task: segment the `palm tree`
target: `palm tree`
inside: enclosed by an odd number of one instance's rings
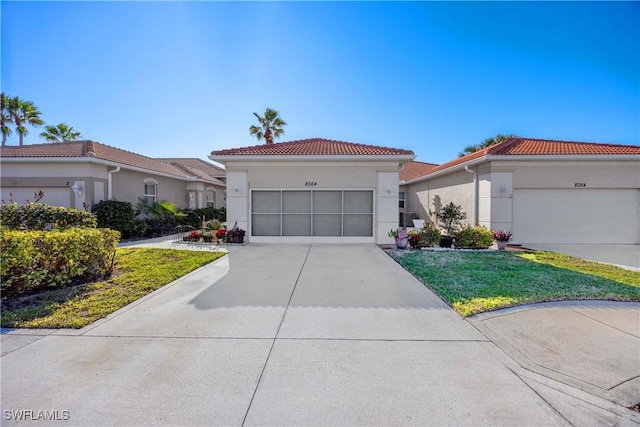
[[[80,132],[75,131],[74,127],[71,127],[64,123],[61,123],[57,125],[52,125],[46,126],[44,132],[40,133],[40,137],[48,141],[53,142],[63,142],[76,140],[82,137]]]
[[[0,95],[1,110],[0,119],[0,125],[2,133],[2,146],[5,146],[6,144],[7,137],[11,135],[12,131],[8,124],[13,123],[11,114],[10,109],[10,98],[8,97],[2,92]]]
[[[251,125],[250,130],[250,135],[255,136],[259,141],[264,137],[267,144],[273,144],[273,138],[277,138],[284,134],[283,126],[287,125],[287,123],[279,117],[278,111],[268,108],[267,107],[263,117],[259,116],[256,112],[253,113],[259,121],[260,126]]]
[[[509,139],[518,137],[515,135],[510,134],[508,135],[499,134],[494,137],[488,138],[478,144],[470,145],[464,148],[462,152],[459,153],[459,158],[475,152],[489,147],[503,142]]]
[[[24,136],[28,134],[28,131],[25,125],[36,126],[40,126],[44,124],[44,122],[40,117],[41,113],[34,104],[30,101],[21,100],[19,97],[14,97],[9,99],[9,110],[14,124],[19,137],[19,145],[22,146],[24,141]]]

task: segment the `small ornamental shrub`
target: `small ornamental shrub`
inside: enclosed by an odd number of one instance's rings
[[[55,229],[75,227],[96,228],[97,224],[96,216],[86,211],[53,206],[40,203],[29,203],[25,205],[19,205],[15,202],[11,203],[3,203],[0,207],[0,220],[3,226],[10,230],[51,230]]]
[[[455,248],[478,249],[488,249],[493,243],[493,233],[489,230],[481,226],[476,226],[472,227],[467,227],[462,229],[455,237]]]
[[[216,231],[222,228],[222,222],[216,219],[211,219],[213,220],[205,221],[202,227],[206,230],[212,231]]]
[[[446,232],[450,236],[454,236],[461,226],[461,222],[467,218],[467,214],[463,211],[461,205],[455,205],[452,201],[450,203],[442,207],[440,212],[436,214],[437,218],[439,221],[440,225]]]
[[[131,203],[127,202],[112,200],[103,200],[93,207],[93,212],[96,214],[98,227],[103,228],[108,228],[119,231],[125,239],[136,235],[135,232],[139,231],[143,226],[135,223],[135,214]]]
[[[109,229],[71,228],[66,230],[42,231],[13,231],[9,230],[0,232],[0,250],[2,254],[0,266],[1,291],[6,294],[18,294],[45,287],[58,287],[76,283],[81,283],[105,277],[111,274],[117,245],[119,240],[119,232]]]
[[[512,234],[510,231],[499,230],[495,230],[494,232],[493,230],[493,237],[495,241],[502,242],[508,242],[511,240]]]
[[[439,230],[431,223],[427,223],[421,228],[417,230],[411,231],[409,234],[409,243],[412,248],[417,249],[425,247],[432,247],[439,244],[441,238],[441,234]]]

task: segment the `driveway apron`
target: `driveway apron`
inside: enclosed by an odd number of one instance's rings
[[[3,331],[2,386],[3,425],[453,425],[565,425],[570,423],[499,359],[492,343],[374,245],[249,245],[233,250],[229,255],[182,278],[80,331]],[[38,410],[68,416],[69,421],[34,420]],[[25,421],[15,420],[20,409],[35,412]]]

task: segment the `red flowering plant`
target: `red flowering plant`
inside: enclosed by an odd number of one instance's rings
[[[225,236],[227,232],[228,231],[224,228],[220,228],[222,229],[218,229],[215,233],[215,237],[218,239],[223,239]]]
[[[510,231],[502,230],[494,230],[493,233],[493,237],[495,241],[502,242],[507,242],[511,240],[512,234]]]
[[[195,241],[197,242],[202,237],[202,233],[199,231],[196,230],[189,232],[186,237],[183,238],[184,241]]]

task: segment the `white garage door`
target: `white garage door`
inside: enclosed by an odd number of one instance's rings
[[[633,244],[640,243],[640,190],[631,189],[521,189],[515,191],[513,197],[513,240],[517,243],[560,243]]]
[[[373,237],[373,191],[365,190],[348,191],[344,190],[253,190],[251,197],[251,237],[305,237],[312,238]]]
[[[41,187],[35,188],[21,187],[19,188],[2,188],[1,192],[2,200],[8,203],[10,199],[19,204],[23,205],[27,203],[27,201],[34,202],[34,193],[38,193],[40,191],[44,191],[44,197],[38,202],[53,206],[62,206],[67,208],[71,207],[71,190],[67,187]]]

